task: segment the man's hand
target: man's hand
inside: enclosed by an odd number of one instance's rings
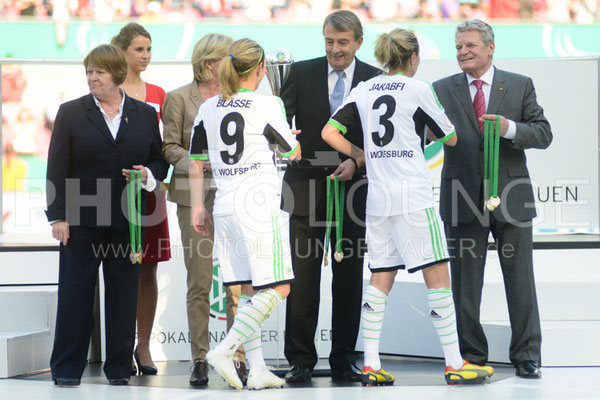
[[[356,165],[353,159],[347,159],[339,165],[336,169],[331,175],[333,177],[337,175],[340,182],[341,181],[346,181],[351,180],[353,176],[356,168]]]
[[[507,119],[503,116],[500,116],[500,136],[505,136],[506,132],[507,132],[509,127],[509,123]],[[495,121],[497,116],[492,114],[485,114],[481,116],[480,120],[484,121],[487,120]]]
[[[66,246],[68,241],[70,237],[69,229],[69,225],[67,221],[61,220],[63,221],[58,221],[52,224],[52,237],[59,241]]]
[[[209,236],[210,232],[208,228],[208,224],[213,225],[213,223],[209,215],[204,207],[200,208],[193,207],[192,210],[192,223],[195,230],[204,236]]]

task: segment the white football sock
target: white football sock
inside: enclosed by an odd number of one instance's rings
[[[364,352],[364,366],[368,366],[375,370],[381,369],[381,364],[379,354],[379,345],[384,316],[385,309],[387,302],[387,295],[372,285],[368,285],[365,290],[361,308],[361,317],[363,334]]]
[[[452,292],[451,288],[442,288],[440,289],[428,289],[428,296],[430,312],[430,317],[439,336],[445,357],[446,365],[458,370],[462,367],[464,361],[461,355],[458,340],[456,324],[456,316]]]
[[[266,367],[262,351],[261,336],[261,329],[258,329],[243,342],[247,361],[249,362],[250,369]],[[250,305],[252,305],[252,300],[250,296],[244,295],[240,295],[239,306],[238,312],[240,310],[244,310]]]
[[[250,340],[253,334],[261,328],[264,322],[283,299],[280,293],[272,288],[258,291],[250,300],[251,304],[247,302],[245,306],[238,310],[231,328],[224,340],[217,346],[216,350],[232,358],[236,350],[242,342]]]

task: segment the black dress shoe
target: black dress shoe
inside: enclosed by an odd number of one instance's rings
[[[236,358],[234,358],[234,364],[237,374],[243,385],[247,384],[248,375],[248,371],[246,366],[245,363]]]
[[[312,371],[308,368],[303,366],[297,365],[292,365],[291,370],[285,375],[286,383],[301,383],[310,382],[311,380]]]
[[[541,378],[541,372],[536,363],[532,361],[526,361],[519,364],[516,368],[516,375],[524,378],[533,379],[537,379]]]
[[[197,386],[203,386],[207,385],[208,381],[208,364],[204,361],[201,361],[194,363],[189,381],[190,385]]]
[[[137,366],[140,372],[140,374],[147,375],[156,375],[158,371],[156,367],[150,366],[145,366],[141,364],[136,347],[134,351],[134,358],[137,364]],[[133,369],[132,367],[132,371],[133,373]]]
[[[356,365],[352,364],[346,364],[343,368],[334,370],[332,368],[332,380],[338,382],[360,382],[362,377],[361,371]]]
[[[127,385],[129,382],[129,377],[125,378],[116,378],[108,379],[110,385],[114,385],[116,386],[123,385]]]
[[[130,375],[133,376],[137,375],[137,368],[135,364],[132,364],[131,368]]]
[[[81,380],[77,378],[55,378],[54,380],[54,384],[60,387],[73,387],[78,386],[81,384]]]

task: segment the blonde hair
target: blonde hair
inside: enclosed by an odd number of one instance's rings
[[[406,67],[413,53],[419,54],[419,44],[415,34],[411,31],[401,28],[397,28],[388,33],[384,33],[378,36],[376,41],[374,55],[378,62],[387,70],[392,70]]]
[[[264,62],[264,50],[259,44],[252,40],[247,38],[243,38],[234,42],[229,49],[229,55],[224,58],[219,68],[219,82],[222,97],[227,100],[233,96],[240,88],[240,80],[248,76],[250,72],[254,70],[258,65]]]
[[[117,85],[122,84],[125,80],[128,70],[128,65],[124,56],[121,50],[112,44],[104,44],[96,47],[84,58],[83,63],[87,71],[88,66],[91,65],[105,70],[111,74],[113,82]]]
[[[206,65],[206,61],[216,61],[222,59],[226,54],[233,41],[233,39],[226,35],[215,33],[211,33],[204,36],[195,44],[191,59],[192,69],[193,67],[194,80],[199,82],[206,81],[212,78],[211,70]]]

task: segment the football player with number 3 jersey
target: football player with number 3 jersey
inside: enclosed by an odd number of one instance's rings
[[[219,67],[219,78],[221,94],[211,98],[201,105],[193,127],[190,151],[190,185],[192,200],[192,216],[194,228],[201,233],[208,233],[206,225],[211,220],[203,206],[202,184],[204,163],[209,161],[217,187],[213,212],[215,231],[215,252],[221,264],[224,285],[242,284],[242,294],[233,325],[224,340],[206,356],[207,362],[233,387],[239,390],[243,387],[234,367],[233,357],[236,349],[243,342],[250,368],[247,384],[249,390],[283,386],[285,382],[267,369],[262,354],[260,333],[262,324],[288,294],[293,277],[287,221],[279,210],[281,186],[277,172],[273,150],[283,157],[299,159],[301,155],[300,146],[286,121],[282,103],[278,97],[261,95],[254,92],[265,74],[264,51],[257,43],[249,39],[240,39],[232,44],[229,55],[224,58]]]
[[[368,177],[367,214],[366,224],[369,267],[372,271],[371,280],[364,293],[361,312],[364,347],[364,363],[362,379],[363,386],[392,385],[396,379],[382,368],[379,356],[379,343],[388,293],[391,289],[398,269],[405,268],[411,273],[421,270],[428,289],[429,315],[439,335],[446,361],[445,378],[448,384],[478,383],[493,373],[493,369],[470,364],[463,360],[459,350],[454,307],[447,262],[449,258],[444,233],[434,208],[433,190],[424,156],[425,137],[453,147],[457,140],[453,125],[446,116],[430,84],[413,78],[420,62],[418,40],[412,32],[402,29],[395,29],[389,33],[380,35],[376,43],[375,56],[388,72],[361,83],[354,89],[334,114],[322,132],[322,138],[335,149],[354,158],[359,166],[366,164]],[[364,134],[364,151],[353,145],[343,137],[347,127],[360,119]]]

